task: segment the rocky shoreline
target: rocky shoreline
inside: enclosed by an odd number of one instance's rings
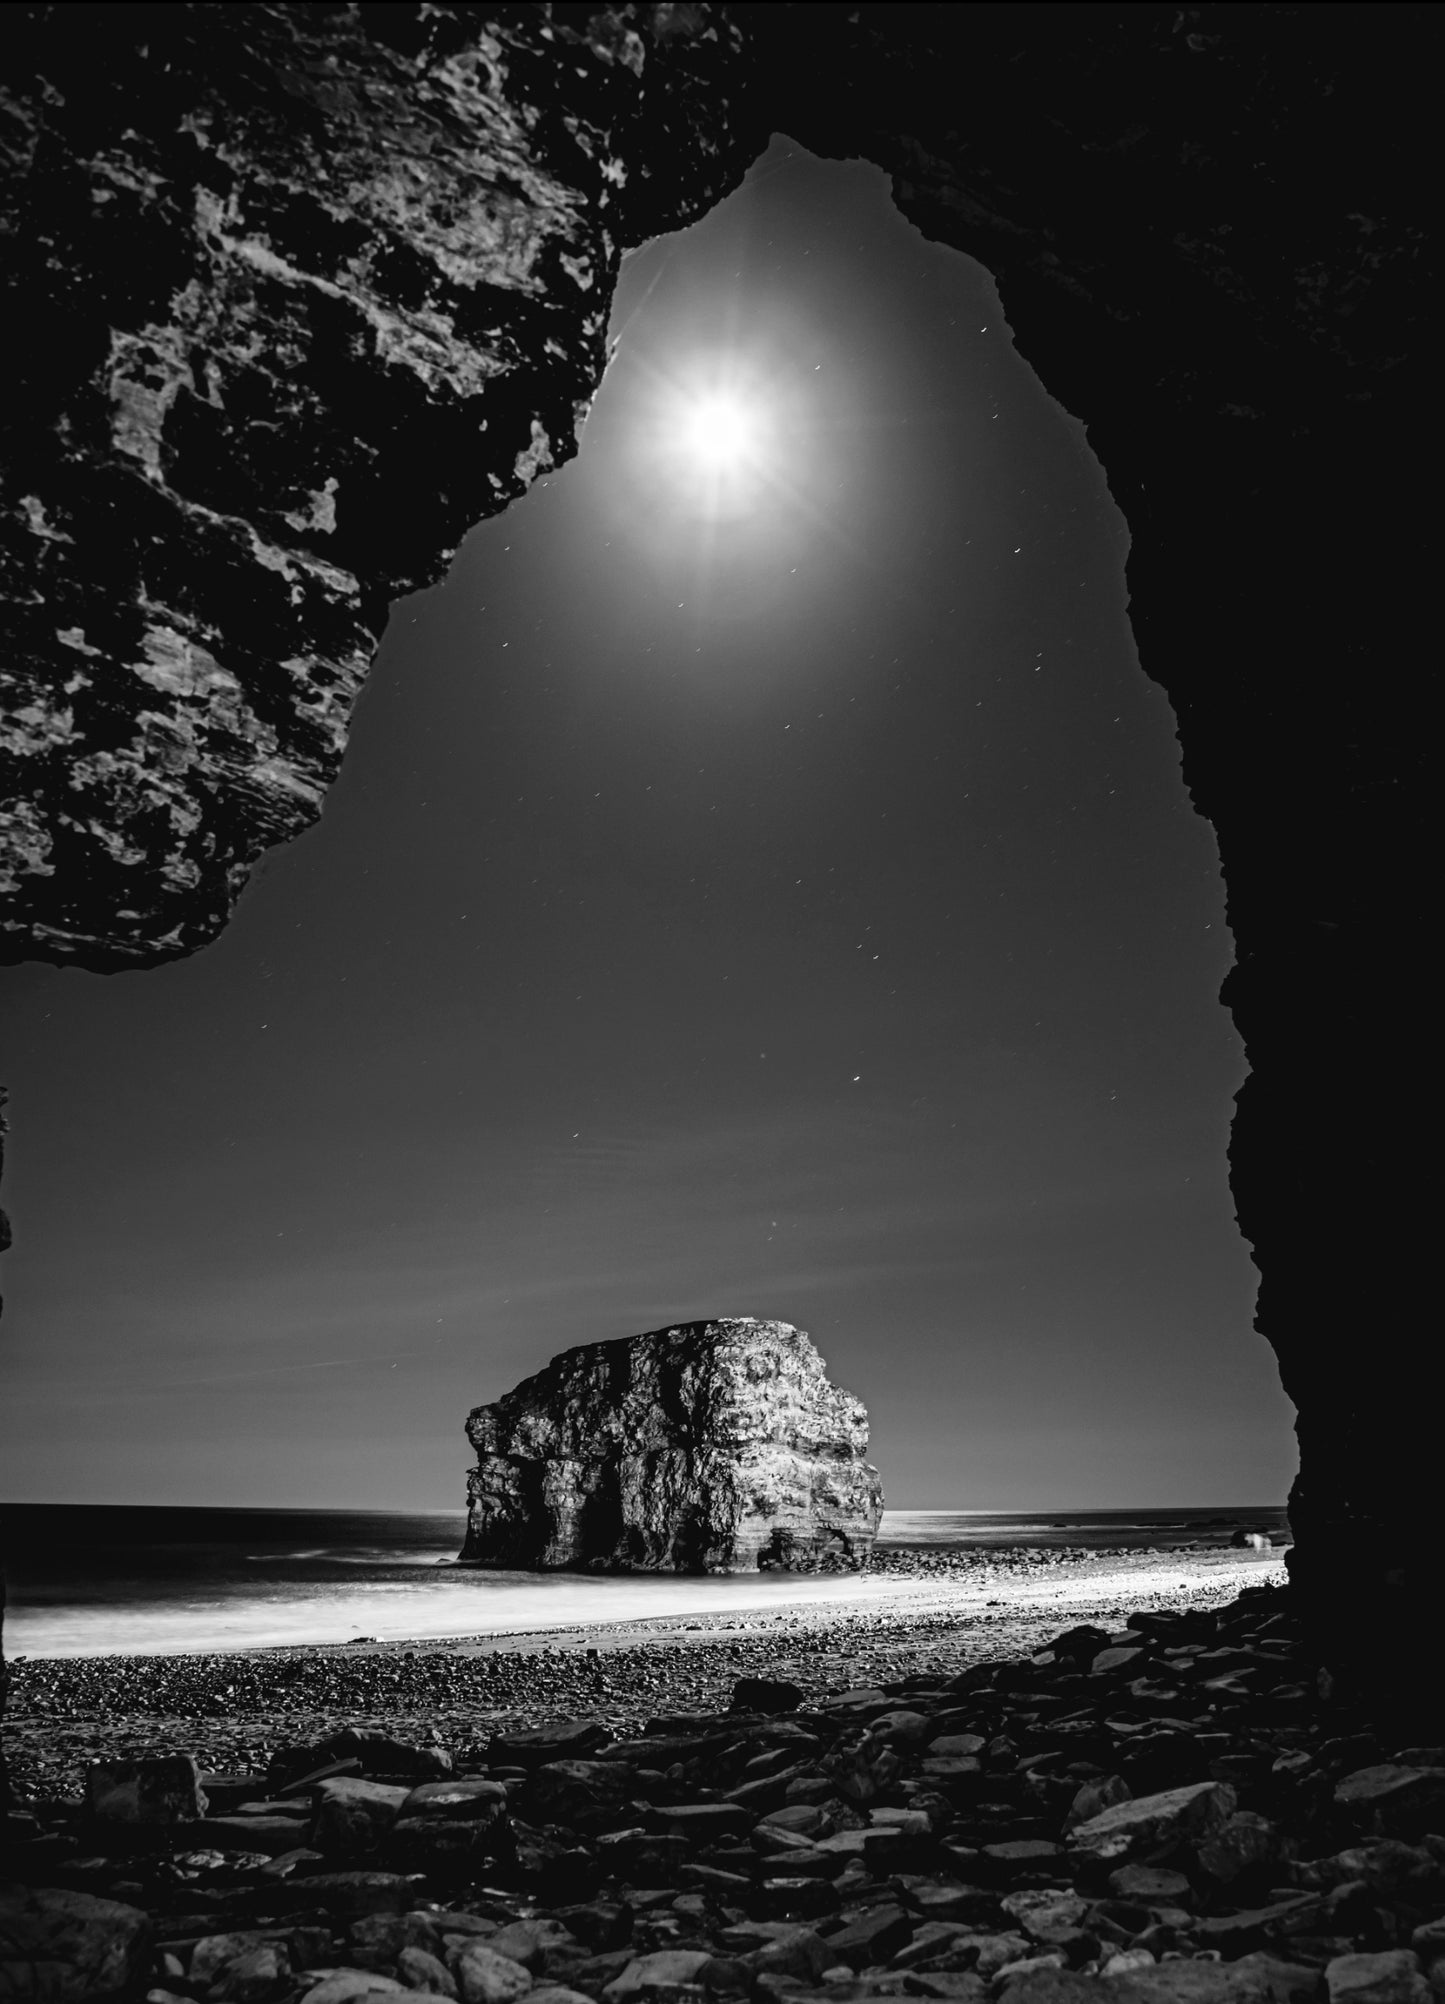
[[[639,1725],[651,1710],[721,1709],[741,1675],[786,1675],[813,1697],[862,1677],[892,1678],[932,1669],[953,1675],[974,1663],[1035,1648],[1065,1614],[1118,1624],[1130,1608],[1166,1595],[1191,1606],[1227,1599],[1244,1581],[1284,1577],[1281,1562],[1217,1549],[1080,1551],[1009,1549],[875,1552],[866,1597],[508,1634],[284,1646],[191,1655],[13,1658],[5,1740],[13,1782],[20,1795],[75,1792],[90,1760],[186,1749],[209,1771],[264,1764],[275,1747],[305,1736],[317,1741],[348,1724],[443,1741],[461,1754],[491,1731],[523,1727],[588,1708],[618,1728]],[[897,1581],[897,1592],[877,1594],[885,1580]]]
[[[1445,1746],[1396,1745],[1388,1722],[1367,1718],[1313,1658],[1276,1567],[1245,1586],[1222,1564],[1179,1584],[1158,1564],[1110,1569],[1095,1620],[1079,1621],[1064,1589],[1016,1588],[992,1629],[939,1610],[854,1608],[786,1635],[739,1631],[663,1641],[506,1638],[443,1647],[370,1645],[194,1658],[80,1659],[18,1665],[16,1769],[33,1760],[31,1800],[8,1817],[8,1886],[0,1905],[0,1998],[331,2004],[410,1991],[492,2004],[855,2004],[877,1997],[957,1998],[972,2004],[1432,2004],[1445,1995]],[[81,1797],[45,1750],[99,1753]],[[138,1759],[120,1754],[125,1733],[152,1736]],[[250,1719],[250,1758],[229,1738]]]

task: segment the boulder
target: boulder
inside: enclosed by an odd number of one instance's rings
[[[531,1781],[527,1814],[542,1824],[562,1823],[587,1833],[615,1826],[631,1791],[631,1769],[620,1762],[569,1760],[552,1761],[538,1768]]]
[[[856,1805],[866,1805],[874,1800],[897,1779],[901,1766],[899,1756],[890,1748],[865,1740],[859,1743],[839,1745],[819,1763],[823,1774],[839,1796]],[[923,1770],[935,1784],[945,1782],[947,1777],[936,1773],[936,1763],[926,1762]]]
[[[837,1964],[847,1964],[855,1969],[886,1961],[910,1940],[913,1929],[912,1918],[900,1907],[889,1902],[872,1907],[827,1936],[827,1946]]]
[[[436,1817],[452,1820],[467,1820],[489,1825],[507,1816],[507,1790],[499,1783],[476,1776],[452,1780],[420,1783],[407,1794],[399,1812],[401,1818]]]
[[[427,1949],[409,1945],[400,1952],[396,1964],[398,1978],[408,1990],[455,1999],[458,1993],[455,1980],[442,1962]]]
[[[821,1804],[796,1802],[769,1812],[762,1816],[753,1834],[756,1847],[766,1849],[767,1844],[758,1842],[760,1833],[784,1832],[807,1838],[830,1835],[835,1827],[831,1816]]]
[[[348,1931],[350,1959],[363,1968],[384,1969],[396,1962],[405,1949],[416,1948],[434,1952],[441,1940],[437,1928],[427,1916],[417,1911],[398,1915],[378,1914],[366,1916],[352,1923]],[[195,1978],[194,1958],[190,1975]]]
[[[955,1880],[910,1875],[901,1879],[909,1904],[922,1915],[928,1924],[979,1924],[994,1914],[997,1908],[997,1895],[988,1889]]]
[[[510,1855],[514,1838],[509,1820],[489,1821],[468,1816],[406,1815],[399,1817],[385,1834],[385,1861],[399,1872],[428,1872],[450,1884],[474,1874],[489,1860]]]
[[[635,1998],[693,1994],[703,1981],[704,1973],[716,1959],[707,1951],[671,1950],[656,1952],[631,1960],[625,1969],[602,1990],[603,2004],[616,2004]]]
[[[1110,1992],[1107,1986],[1087,1976],[1052,1965],[1036,1966],[1019,1970],[1003,1987],[1001,1994],[1008,2004],[1108,2004]]]
[[[285,1941],[272,1940],[259,1943],[228,1961],[212,1981],[207,1995],[218,2004],[259,2004],[276,1996],[286,1985],[293,1972],[291,1960]]]
[[[743,1806],[727,1802],[681,1803],[658,1808],[657,1816],[666,1834],[683,1837],[693,1844],[706,1844],[746,1836],[754,1823],[751,1812]]]
[[[1063,1660],[1073,1664],[1084,1665],[1109,1645],[1109,1636],[1106,1630],[1090,1624],[1075,1625],[1052,1638],[1035,1657],[1035,1661]]]
[[[1437,1888],[1445,1893],[1445,1869],[1426,1846],[1409,1844],[1390,1839],[1376,1839],[1346,1849],[1329,1858],[1314,1861],[1310,1870],[1322,1883],[1339,1885],[1351,1881],[1363,1881],[1372,1891],[1386,1896],[1401,1895],[1427,1903]]]
[[[1090,1667],[1092,1674],[1099,1675],[1113,1674],[1141,1666],[1146,1653],[1140,1646],[1132,1644],[1107,1647],[1098,1652],[1091,1660]]]
[[[870,1721],[870,1737],[885,1744],[897,1746],[913,1744],[927,1739],[929,1720],[925,1714],[909,1709],[899,1709],[884,1714]]]
[[[250,1815],[252,1816],[204,1817],[185,1831],[185,1841],[196,1848],[213,1847],[220,1850],[265,1853],[271,1857],[282,1856],[296,1849],[306,1834],[306,1820],[290,1816]]]
[[[999,1907],[1034,1941],[1045,1941],[1059,1928],[1075,1928],[1085,1915],[1087,1902],[1080,1896],[1058,1886],[1022,1891],[1004,1896],[998,1901]]]
[[[819,1919],[836,1913],[842,1904],[836,1887],[825,1878],[799,1874],[790,1859],[788,1873],[765,1878],[759,1882],[756,1897],[759,1911],[776,1918],[797,1922]]]
[[[1122,1777],[1116,1774],[1109,1774],[1084,1783],[1078,1790],[1066,1815],[1064,1826],[1066,1833],[1094,1821],[1106,1810],[1133,1800],[1132,1791]]]
[[[978,1862],[979,1875],[991,1881],[1012,1883],[1037,1872],[1053,1873],[1062,1863],[1063,1853],[1059,1845],[1047,1839],[1017,1838],[988,1843],[981,1847]]]
[[[605,1727],[594,1719],[553,1721],[540,1726],[493,1735],[488,1746],[488,1760],[495,1766],[513,1766],[530,1769],[554,1761],[586,1759],[605,1744],[610,1736]]]
[[[369,1728],[349,1727],[343,1729],[324,1742],[320,1750],[324,1758],[340,1759],[357,1758],[362,1774],[374,1778],[423,1780],[446,1777],[452,1773],[452,1757],[441,1746],[420,1746]]]
[[[92,1763],[86,1770],[86,1809],[96,1824],[159,1827],[201,1818],[207,1805],[200,1787],[199,1767],[190,1754],[174,1754]]]
[[[1145,1904],[1161,1904],[1178,1905],[1188,1901],[1191,1896],[1191,1883],[1187,1876],[1175,1871],[1136,1865],[1127,1865],[1110,1873],[1108,1880],[1109,1889],[1117,1899]]]
[[[479,1462],[469,1481],[469,1521],[461,1561],[480,1565],[556,1569],[730,1572],[774,1566],[805,1570],[867,1563],[882,1511],[881,1479],[866,1461],[867,1415],[859,1400],[829,1384],[822,1359],[804,1332],[778,1321],[730,1316],[570,1350],[500,1400],[472,1411],[466,1428]]]
[[[353,1777],[338,1777],[318,1784],[316,1811],[308,1842],[326,1855],[365,1856],[376,1849],[385,1834],[397,1820],[411,1792],[405,1787],[373,1782]]]
[[[1218,1829],[1235,1810],[1235,1793],[1227,1784],[1208,1781],[1136,1799],[1117,1802],[1075,1826],[1067,1836],[1071,1850],[1101,1859],[1148,1862],[1154,1853],[1168,1850],[1185,1840],[1205,1838]]]
[[[1412,1767],[1398,1762],[1368,1766],[1345,1776],[1334,1789],[1335,1806],[1358,1828],[1405,1839],[1442,1826],[1445,1816],[1445,1767]]]
[[[452,1771],[451,1756],[440,1746],[418,1746],[370,1729],[349,1727],[314,1745],[282,1748],[271,1757],[264,1782],[269,1789],[289,1791],[318,1780],[341,1774],[360,1774],[373,1779],[420,1781],[448,1777]]]
[[[1020,1978],[1040,1971],[1061,1970],[1066,1967],[1066,1958],[1060,1951],[1049,1951],[1023,1956],[1007,1964],[995,1973],[994,1983],[999,1989],[1001,1995],[1006,1993],[1010,1984]]]
[[[553,1915],[576,1940],[595,1953],[621,1948],[631,1939],[634,1921],[633,1908],[624,1901],[595,1900],[558,1910]]]
[[[1287,1932],[1295,1935],[1323,1921],[1325,1910],[1320,1899],[1307,1893],[1273,1901],[1266,1906],[1229,1912],[1190,1922],[1190,1936],[1200,1949],[1216,1949],[1227,1957],[1235,1957]]]
[[[132,1993],[149,1964],[152,1928],[146,1914],[132,1906],[74,1891],[52,1888],[8,1887],[0,1897],[0,1999],[44,1998],[48,2004],[104,2004]]]
[[[505,1925],[488,1938],[487,1945],[494,1952],[518,1963],[535,1977],[544,1967],[549,1951],[577,1947],[576,1939],[565,1925],[551,1916],[540,1916],[534,1919],[518,1920]]]
[[[775,1936],[753,1950],[744,1953],[742,1960],[755,1979],[762,1976],[787,1979],[801,1985],[813,1985],[820,1981],[825,1971],[835,1966],[835,1960],[823,1938],[813,1928],[785,1923],[763,1923],[777,1929]]]
[[[804,1693],[801,1687],[789,1680],[766,1677],[745,1677],[735,1681],[731,1701],[731,1710],[775,1715],[796,1711],[803,1701]]]
[[[1433,2004],[1433,1992],[1415,1954],[1407,1948],[1374,1953],[1350,1953],[1332,1958],[1325,1972],[1329,2004]]]
[[[300,2004],[364,2004],[364,2000],[381,1996],[408,1994],[401,1983],[379,1972],[355,1970],[337,1970],[324,1975],[301,1995]]]
[[[1273,2004],[1274,1994],[1268,1977],[1257,1960],[1249,1964],[1190,1960],[1181,1960],[1135,1968],[1109,1979],[1108,1989],[1114,2004]]]
[[[1198,1866],[1213,1879],[1228,1885],[1242,1874],[1272,1865],[1282,1855],[1280,1833],[1269,1820],[1253,1812],[1239,1811],[1230,1816],[1197,1849]]]
[[[1268,1953],[1255,1951],[1228,1965],[1239,1983],[1257,1976],[1264,1981],[1274,2004],[1310,2004],[1321,1988],[1322,1971],[1316,1966],[1288,1961]]]
[[[462,2004],[511,2004],[532,1988],[531,1974],[518,1963],[493,1951],[485,1942],[472,1940],[457,1948],[448,1959]]]
[[[347,1870],[312,1874],[276,1886],[269,1895],[272,1908],[325,1908],[335,1916],[352,1917],[380,1913],[400,1914],[405,1911],[412,1888],[407,1878],[397,1873],[368,1870]]]

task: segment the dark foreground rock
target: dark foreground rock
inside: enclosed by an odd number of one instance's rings
[[[828,1383],[822,1359],[805,1332],[778,1321],[731,1316],[568,1350],[499,1401],[472,1411],[466,1428],[479,1462],[469,1481],[469,1525],[461,1557],[471,1563],[527,1568],[717,1572],[859,1564],[871,1551],[884,1504],[879,1473],[864,1461],[868,1418],[860,1401]]]
[[[1445,1746],[1393,1744],[1388,1727],[1324,1696],[1287,1590],[1257,1588],[1220,1609],[1147,1609],[1120,1631],[1074,1625],[1028,1656],[830,1691],[786,1712],[740,1707],[779,1694],[750,1679],[727,1709],[655,1715],[618,1736],[593,1716],[498,1732],[429,1781],[430,1748],[375,1732],[353,1734],[347,1772],[278,1779],[318,1752],[313,1744],[261,1774],[206,1778],[204,1816],[162,1826],[141,1813],[159,1794],[176,1806],[171,1767],[93,1775],[86,1800],[112,1805],[104,1835],[80,1800],[39,1800],[11,1819],[0,1997],[105,1997],[325,2004],[410,1992],[495,2004],[760,2004],[902,1996],[1001,2004],[1431,2004],[1445,1995]]]
[[[136,1907],[63,1888],[15,1888],[0,1895],[0,1998],[43,1998],[59,2004],[99,2004],[133,1995],[151,1962],[152,1938],[148,1916]]]

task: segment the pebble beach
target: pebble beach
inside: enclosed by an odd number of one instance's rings
[[[9,1747],[22,1800],[8,1815],[0,1911],[0,1996],[93,2004],[351,2004],[412,1993],[496,2004],[855,2004],[899,1996],[980,2004],[1437,2004],[1445,1994],[1445,1746],[1400,1742],[1398,1723],[1369,1717],[1315,1657],[1278,1555],[1168,1552],[937,1554],[836,1583],[836,1594],[611,1625],[196,1655],[55,1657],[18,1663]]]
[[[927,1672],[953,1676],[974,1663],[1030,1653],[1053,1630],[1072,1621],[1119,1627],[1135,1606],[1219,1606],[1246,1585],[1285,1581],[1283,1555],[1210,1550],[1086,1552],[1021,1547],[1010,1551],[880,1551],[868,1572],[807,1581],[811,1596],[797,1603],[545,1630],[305,1645],[208,1653],[16,1659],[12,1664],[6,1745],[13,1779],[22,1796],[77,1791],[87,1761],[181,1748],[193,1753],[203,1769],[225,1772],[263,1765],[277,1746],[355,1724],[446,1745],[465,1758],[491,1734],[585,1711],[618,1728],[631,1728],[653,1712],[720,1709],[738,1676],[786,1676],[813,1698],[854,1684]]]

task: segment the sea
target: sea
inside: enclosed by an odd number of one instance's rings
[[[718,1577],[597,1576],[480,1570],[455,1564],[466,1520],[461,1511],[423,1513],[84,1505],[0,1504],[6,1586],[5,1644],[7,1656],[203,1653],[284,1645],[511,1634],[825,1600],[857,1596],[858,1578],[764,1573]],[[1237,1529],[1268,1530],[1277,1546],[1289,1540],[1282,1506],[1233,1506],[1209,1509],[1083,1511],[1032,1515],[958,1511],[885,1511],[880,1547],[984,1550],[1014,1547],[1171,1551],[1185,1547],[1228,1548]],[[876,1580],[877,1590],[897,1590],[897,1578]]]

